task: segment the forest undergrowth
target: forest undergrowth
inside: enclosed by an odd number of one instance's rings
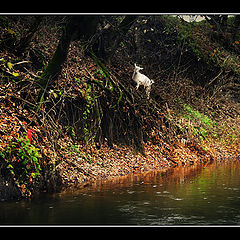
[[[20,55],[6,46],[12,42],[17,43],[24,31],[21,27],[25,24],[18,19],[2,18],[1,31],[0,72],[0,124],[1,192],[2,198],[31,197],[34,193],[44,191],[55,191],[60,187],[81,186],[95,180],[121,176],[131,173],[138,173],[182,165],[204,164],[216,160],[220,161],[239,157],[239,113],[239,98],[237,89],[239,82],[238,68],[236,64],[237,54],[225,49],[221,55],[219,47],[215,46],[215,51],[210,49],[209,39],[212,35],[212,28],[205,24],[205,32],[201,26],[188,26],[176,24],[172,17],[152,18],[143,16],[137,19],[109,63],[104,63],[90,50],[86,53],[87,45],[82,45],[80,40],[72,41],[61,73],[51,85],[42,90],[38,80],[54,52],[60,35],[63,17],[51,22],[50,17],[46,18],[51,24],[42,23],[40,33],[36,34],[25,53]],[[148,100],[144,89],[135,90],[135,84],[131,79],[135,61],[144,67],[143,72],[155,81],[151,92],[151,96]],[[222,55],[231,54],[232,62],[222,61]],[[234,47],[238,48],[236,42]],[[206,36],[210,36],[206,41]]]

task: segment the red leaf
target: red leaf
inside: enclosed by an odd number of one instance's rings
[[[27,137],[28,137],[30,143],[31,143],[32,133],[31,129],[28,129],[27,133]]]

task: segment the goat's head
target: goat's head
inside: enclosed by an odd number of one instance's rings
[[[137,63],[134,64],[135,68],[135,71],[138,72],[144,68],[142,68],[140,67],[135,64]]]

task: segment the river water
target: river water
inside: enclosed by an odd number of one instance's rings
[[[0,202],[0,224],[40,224],[89,225],[202,225],[236,225],[240,224],[240,161],[232,161],[227,163],[214,163],[204,167],[179,167],[163,172],[153,172],[142,175],[132,175],[110,181],[97,182],[94,186],[90,186],[83,189],[71,192],[63,192],[55,194],[43,194],[36,198],[30,201],[8,202]]]

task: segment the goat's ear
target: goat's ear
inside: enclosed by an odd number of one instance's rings
[[[136,67],[136,63],[134,63],[135,68]]]

